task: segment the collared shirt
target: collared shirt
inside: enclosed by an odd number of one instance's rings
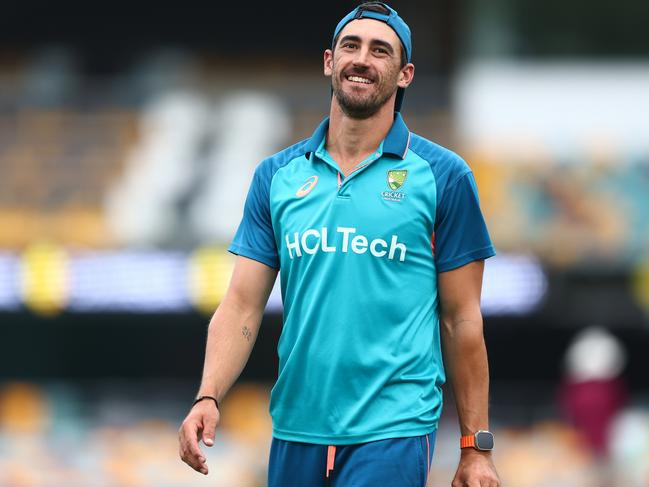
[[[480,208],[476,185],[468,165],[453,152],[410,132],[398,112],[390,131],[375,152],[356,166],[346,178],[326,149],[327,118],[309,138],[265,160],[257,167],[246,201],[243,218],[229,251],[279,269],[284,307],[284,323],[278,347],[279,375],[270,397],[274,436],[282,440],[339,445],[426,434],[435,429],[441,412],[444,371],[440,343],[437,274],[495,254]]]

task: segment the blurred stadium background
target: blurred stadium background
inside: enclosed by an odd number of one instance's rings
[[[0,13],[0,487],[264,486],[270,429],[266,400],[276,372],[275,346],[281,327],[281,298],[274,291],[251,361],[223,406],[223,423],[216,446],[208,452],[209,478],[196,474],[178,460],[176,433],[200,381],[207,321],[224,291],[233,261],[225,249],[236,227],[252,171],[261,158],[308,135],[328,110],[329,86],[321,71],[321,58],[335,24],[356,2],[282,3],[82,5],[10,3]],[[638,0],[615,2],[401,0],[391,3],[412,27],[417,78],[405,97],[404,114],[410,129],[456,150],[470,163],[478,179],[482,205],[499,254],[487,264],[482,302],[492,378],[491,417],[497,440],[495,456],[505,487],[649,487],[649,123],[649,3]],[[449,486],[458,456],[458,429],[449,390],[429,486]]]

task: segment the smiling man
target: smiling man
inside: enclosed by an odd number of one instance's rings
[[[278,346],[279,374],[271,395],[273,438],[269,468],[270,487],[361,486],[423,487],[427,481],[442,404],[442,386],[446,379],[445,364],[455,394],[461,432],[461,459],[452,486],[500,486],[491,457],[494,436],[488,431],[488,367],[479,306],[484,260],[495,254],[479,206],[476,185],[468,165],[454,153],[409,131],[400,113],[403,97],[414,76],[410,30],[396,12],[384,3],[372,2],[360,5],[341,20],[335,30],[331,49],[324,51],[324,74],[332,79],[331,112],[310,138],[262,161],[256,171],[247,197],[243,218],[229,250],[238,256],[229,289],[210,322],[203,376],[198,396],[180,429],[180,457],[194,469],[207,475],[208,467],[197,441],[211,447],[220,416],[218,405],[241,372],[254,344],[267,299],[280,269],[285,321]]]

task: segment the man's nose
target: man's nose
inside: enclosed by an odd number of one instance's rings
[[[358,49],[355,57],[353,61],[356,66],[363,67],[367,67],[369,64],[369,58],[370,52],[368,47],[362,47]]]

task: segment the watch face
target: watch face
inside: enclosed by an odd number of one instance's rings
[[[486,451],[488,450],[492,450],[494,446],[494,438],[491,432],[484,431],[480,431],[475,434],[475,445],[477,449]]]

